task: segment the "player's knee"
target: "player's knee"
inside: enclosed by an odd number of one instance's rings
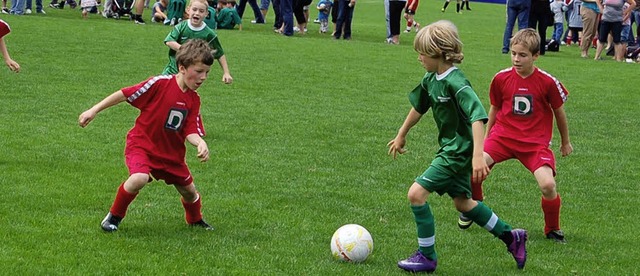
[[[551,179],[551,180],[544,181],[540,183],[539,182],[539,187],[543,195],[548,196],[554,195],[556,192],[556,184],[555,180]]]
[[[131,175],[130,176],[125,183],[125,189],[130,192],[137,192],[143,188],[149,181],[149,179],[150,179],[148,174],[140,173],[135,173]]]

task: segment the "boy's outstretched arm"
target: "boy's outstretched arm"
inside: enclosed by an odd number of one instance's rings
[[[399,130],[397,136],[386,145],[389,147],[388,154],[393,156],[395,160],[398,154],[403,154],[407,151],[404,147],[406,143],[406,136],[412,127],[421,119],[422,115],[413,108],[412,108],[406,118],[403,124]]]
[[[80,127],[86,127],[95,117],[98,113],[105,109],[122,102],[127,100],[126,98],[121,90],[118,90],[101,101],[89,109],[80,114],[79,119],[79,123]]]
[[[20,69],[20,65],[16,62],[12,60],[8,52],[6,45],[4,41],[4,38],[0,37],[0,51],[4,59],[6,64],[12,72],[13,71],[19,74]]]
[[[233,81],[233,79],[228,68],[228,67],[225,54],[224,56],[223,54],[218,60],[219,63],[223,71],[223,75],[222,80],[225,84],[231,84]]]
[[[209,155],[210,153],[207,144],[201,136],[197,134],[188,134],[186,138],[188,142],[197,147],[197,156],[200,160],[201,162],[205,162],[209,159]]]
[[[480,183],[485,180],[490,171],[489,167],[487,166],[486,161],[484,157],[484,137],[485,139],[484,123],[481,119],[472,123],[473,147],[472,168],[473,166],[472,179],[473,183]]]
[[[569,137],[568,122],[565,111],[563,106],[553,110],[558,130],[560,134],[561,138],[561,145],[560,150],[563,157],[571,154],[573,150]]]

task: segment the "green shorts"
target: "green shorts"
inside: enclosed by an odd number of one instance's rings
[[[470,184],[471,180],[471,172],[469,169],[467,173],[455,173],[431,164],[423,174],[414,180],[429,192],[436,192],[440,195],[446,193],[452,198],[462,196],[466,196],[467,198],[471,198]]]

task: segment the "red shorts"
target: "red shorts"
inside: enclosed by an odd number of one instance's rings
[[[407,4],[405,9],[405,13],[413,15],[415,15],[415,13],[418,7],[419,1],[420,0],[409,0]],[[414,4],[415,1],[415,6]]]
[[[555,162],[555,157],[553,151],[547,146],[536,144],[524,143],[506,138],[498,137],[494,135],[490,135],[484,142],[484,151],[494,160],[494,164],[496,164],[506,160],[514,158],[518,160],[532,173],[539,168],[545,165],[549,166],[553,171],[554,177],[556,173]]]
[[[164,180],[167,185],[172,185],[187,186],[193,183],[193,178],[185,162],[179,163],[171,163],[160,161],[149,157],[144,151],[139,151],[125,150],[125,161],[130,175],[136,173],[143,173],[148,174],[157,180]]]

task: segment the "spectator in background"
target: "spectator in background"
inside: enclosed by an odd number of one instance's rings
[[[264,20],[263,24],[264,23],[266,23],[266,19],[271,0],[261,0],[260,3],[260,11]],[[255,23],[253,24],[259,23],[255,20],[252,20],[251,23]]]
[[[621,43],[622,21],[630,16],[631,10],[635,8],[636,4],[634,0],[603,0],[604,8],[602,12],[602,17],[599,31],[598,32],[598,38],[595,60],[600,60],[602,51],[603,51],[605,43],[607,43],[607,38],[610,33],[613,38],[615,53],[614,57],[616,61],[622,62],[626,53],[626,44]],[[623,9],[625,2],[628,3],[630,8]]]
[[[562,0],[555,0],[550,4],[550,8],[553,14],[554,23],[554,30],[552,40],[558,43],[562,42],[562,37],[564,30],[563,31],[564,25],[564,15],[568,8],[566,3]]]
[[[264,17],[263,17],[259,7],[256,0],[240,0],[237,6],[236,5],[236,9],[241,19],[242,18],[246,7],[247,2],[248,3],[252,9],[253,10],[255,19],[254,18],[255,23],[260,24],[264,24],[265,22]]]
[[[350,40],[352,33],[351,28],[353,13],[355,6],[356,0],[340,0],[338,8],[338,15],[335,30],[333,35],[334,39],[340,39],[341,35],[345,40]]]
[[[42,0],[36,0],[36,13],[46,14],[46,13],[43,9]],[[25,14],[31,14],[32,12],[32,10],[33,0],[26,0],[26,5]]]
[[[549,6],[549,0],[531,0],[531,8],[529,16],[529,28],[537,29],[538,33],[540,36],[540,55],[545,55],[546,36],[547,28],[551,22],[550,21],[553,15]]]
[[[505,54],[509,53],[510,39],[512,35],[516,20],[517,18],[518,24],[518,30],[524,29],[529,26],[529,17],[531,6],[531,0],[507,0],[506,9],[507,16],[507,20],[505,29],[503,37],[503,42],[502,53]]]
[[[10,70],[16,72],[17,74],[20,70],[20,66],[16,61],[12,60],[8,52],[4,37],[11,32],[9,25],[4,21],[0,19],[0,52],[2,55],[5,62],[5,63]]]
[[[217,29],[234,29],[237,24],[239,30],[242,30],[242,21],[240,17],[235,8],[236,4],[235,0],[226,1],[220,0],[220,5],[222,6],[218,13],[216,17],[217,25]]]
[[[389,0],[389,29],[391,37],[387,39],[387,43],[392,44],[399,44],[399,38],[401,26],[401,21],[404,7],[406,6],[407,0]]]
[[[582,0],[572,0],[568,5],[567,13],[568,17],[567,23],[568,27],[567,35],[565,35],[566,44],[569,45],[577,43],[580,43],[582,35],[583,26],[582,23],[582,19],[580,15],[580,7],[582,4]],[[571,37],[567,37],[570,33]]]
[[[583,32],[582,41],[580,45],[581,49],[581,58],[588,58],[588,51],[591,46],[592,40],[596,35],[599,18],[598,17],[603,8],[602,3],[598,0],[582,0],[583,4],[580,8],[580,13],[582,20],[583,28]]]
[[[166,10],[167,4],[166,0],[161,0],[153,4],[152,9],[151,22],[157,23],[163,23],[168,19],[166,14]]]

